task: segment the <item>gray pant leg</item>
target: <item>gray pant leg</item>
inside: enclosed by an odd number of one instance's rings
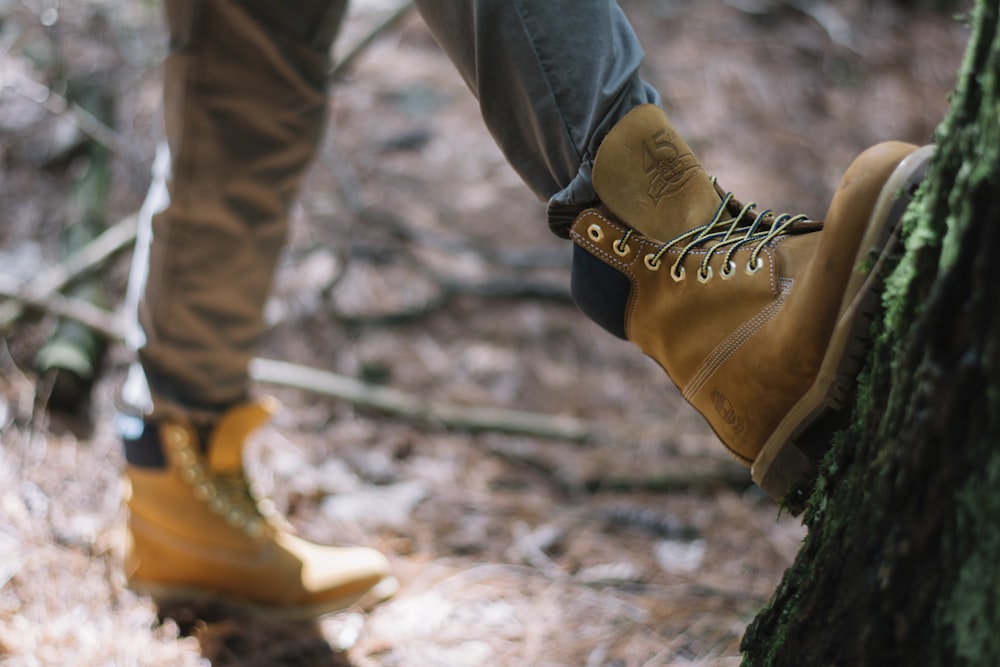
[[[659,94],[638,76],[644,54],[626,18],[614,0],[415,0],[421,15],[480,103],[484,122],[512,166],[538,197],[549,202],[548,218],[554,232],[565,236],[577,212],[596,199],[591,180],[591,166],[596,150],[608,130],[629,110],[643,103],[660,104]]]

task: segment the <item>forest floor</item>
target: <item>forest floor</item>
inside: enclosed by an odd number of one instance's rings
[[[301,533],[318,542],[371,545],[390,557],[401,585],[393,599],[302,625],[270,623],[209,606],[164,610],[124,588],[122,455],[113,423],[131,354],[120,344],[111,345],[81,420],[45,410],[48,387],[35,371],[35,355],[55,327],[52,316],[21,319],[0,342],[0,665],[450,666],[737,665],[741,635],[794,558],[806,529],[758,491],[654,363],[581,317],[568,298],[568,247],[545,228],[544,207],[523,187],[483,129],[474,100],[414,13],[369,46],[333,86],[329,133],[304,188],[267,316],[272,324],[260,355],[371,381],[432,402],[501,408],[581,421],[590,433],[586,441],[456,427],[380,411],[303,390],[260,384],[256,390],[279,397],[284,408],[255,439],[248,471]],[[956,17],[908,9],[890,1],[624,0],[647,54],[644,76],[664,93],[668,113],[707,169],[740,198],[821,217],[844,168],[858,151],[886,138],[926,143],[945,114],[968,30]],[[115,0],[0,0],[0,275],[25,284],[61,260],[59,237],[70,220],[69,187],[80,170],[79,135],[60,97],[66,78],[95,79],[114,95],[112,180],[107,215],[109,225],[137,211],[146,193],[161,120],[159,63],[165,48],[158,4]],[[341,56],[395,6],[391,1],[356,2],[336,51]],[[114,304],[124,295],[129,256],[121,252],[99,275]]]

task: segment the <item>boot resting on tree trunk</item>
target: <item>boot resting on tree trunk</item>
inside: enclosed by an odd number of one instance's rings
[[[922,174],[931,148],[896,142],[880,144],[862,153],[846,171],[823,222],[741,204],[709,178],[660,108],[648,104],[634,109],[613,128],[601,145],[594,164],[594,185],[602,206],[584,211],[573,224],[574,254],[571,292],[583,312],[610,332],[631,341],[661,365],[686,398],[703,416],[733,455],[752,468],[753,481],[777,500],[808,478],[840,423],[836,416],[851,393],[867,343],[869,325],[878,297],[873,270]]]
[[[347,608],[388,576],[390,563],[374,549],[359,547],[341,548],[314,544],[293,535],[266,502],[255,499],[243,469],[243,451],[247,436],[267,419],[275,407],[269,401],[236,406],[223,415],[204,444],[196,429],[187,424],[169,422],[146,424],[143,432],[124,439],[130,488],[126,572],[130,588],[165,602],[208,599],[221,601],[277,618],[304,619]]]

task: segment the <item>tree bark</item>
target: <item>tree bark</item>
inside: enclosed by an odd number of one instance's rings
[[[905,250],[885,284],[884,313],[860,384],[853,425],[841,435],[826,459],[804,517],[810,531],[800,553],[771,600],[747,630],[743,642],[744,666],[994,666],[1000,664],[1000,282],[996,270],[1000,249],[1000,37],[997,0],[978,0],[973,16],[972,36],[949,114],[937,132],[938,147],[924,185],[903,221]]]

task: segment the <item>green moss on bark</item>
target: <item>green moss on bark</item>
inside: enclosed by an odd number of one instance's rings
[[[747,630],[743,645],[745,666],[920,665],[958,667],[1000,664],[1000,493],[1000,315],[1000,288],[994,274],[1000,250],[1000,35],[996,0],[979,0],[974,19],[974,31],[949,116],[938,131],[938,150],[920,196],[904,220],[904,251],[885,287],[885,311],[860,386],[854,425],[843,433],[828,456],[804,516],[810,533],[796,561],[769,603]]]
[[[1000,483],[1000,457],[993,456],[982,474],[972,477],[958,495],[959,532],[966,537],[968,552],[956,574],[954,586],[942,597],[941,622],[952,629],[956,656],[970,665],[995,665],[1000,657],[1000,633],[996,632],[1000,624],[1000,562],[996,559],[1000,551]]]

